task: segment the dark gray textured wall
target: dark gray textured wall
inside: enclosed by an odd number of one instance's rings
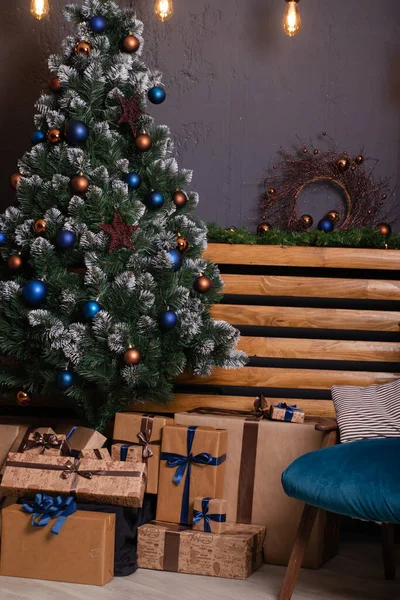
[[[265,168],[274,163],[279,146],[290,147],[297,135],[307,143],[312,136],[323,149],[327,146],[317,138],[324,129],[335,139],[339,148],[352,153],[364,146],[366,155],[380,159],[375,174],[392,177],[393,188],[400,182],[399,156],[400,112],[400,3],[396,0],[302,0],[300,5],[304,28],[297,37],[290,39],[280,29],[285,0],[174,0],[175,17],[164,25],[152,15],[153,0],[138,0],[133,3],[144,22],[146,43],[143,57],[148,65],[162,70],[169,98],[165,104],[150,109],[158,121],[170,125],[182,167],[194,169],[193,187],[200,193],[200,216],[225,226],[247,224],[253,215]],[[46,57],[57,49],[68,28],[62,17],[63,0],[51,0],[52,14],[50,19],[40,23],[29,15],[29,0],[0,2],[0,132],[0,194],[2,208],[12,202],[13,194],[9,187],[9,175],[14,172],[17,159],[30,144],[34,103],[47,77]],[[320,191],[302,197],[300,211],[310,210],[317,218],[336,203],[335,195]],[[130,5],[130,0],[121,0],[121,5]]]

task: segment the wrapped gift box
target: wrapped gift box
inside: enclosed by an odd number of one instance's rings
[[[176,423],[183,425],[211,426],[228,431],[228,442],[224,493],[215,496],[227,499],[227,521],[266,525],[268,532],[265,543],[264,551],[266,562],[281,565],[287,564],[296,534],[303,507],[301,503],[285,495],[281,483],[281,475],[291,462],[302,455],[321,448],[324,433],[316,431],[314,422],[308,422],[295,427],[289,423],[271,421],[267,419],[258,420],[254,417],[225,414],[206,414],[202,412],[178,413],[175,416]],[[307,550],[304,565],[310,568],[318,568],[327,560],[336,554],[338,549],[337,518],[327,514],[320,510]]]
[[[304,423],[305,417],[304,411],[296,406],[291,406],[284,403],[278,403],[280,404],[270,406],[270,418],[273,420],[296,423]]]
[[[9,576],[94,585],[104,585],[113,579],[114,571],[114,555],[115,515],[79,511],[67,518],[59,535],[50,534],[52,522],[47,526],[34,528],[31,524],[31,516],[23,512],[20,505],[12,505],[2,511],[2,548],[0,570],[1,576]]]
[[[70,448],[71,455],[77,458],[82,458],[82,452],[85,450],[89,450],[102,449],[108,439],[97,431],[81,426],[74,426],[67,435],[67,438]]]
[[[202,533],[174,524],[155,522],[139,528],[138,548],[139,566],[141,568],[236,579],[245,579],[258,569],[263,562],[262,551],[265,534],[265,527],[253,525],[230,524],[223,534]]]
[[[69,446],[65,435],[61,434],[57,434],[50,428],[29,428],[25,433],[24,438],[21,442],[20,448],[17,452],[22,452],[26,454],[53,456],[69,456],[70,452]]]
[[[215,533],[222,534],[226,529],[226,510],[227,502],[223,499],[218,499],[198,497],[194,499],[193,510],[193,531],[201,531],[211,533]]]
[[[103,460],[107,461],[111,461],[112,459],[109,451],[105,448],[89,450],[84,450],[80,451],[79,456],[79,458],[84,459]]]
[[[195,497],[223,497],[227,441],[227,432],[208,427],[181,426],[164,426],[160,464],[159,490],[157,508],[157,520],[167,522],[187,524],[192,523],[193,513],[193,502]]]
[[[0,425],[0,468],[2,468],[6,460],[7,456],[16,440],[19,435],[21,427],[17,425]]]
[[[140,464],[84,459],[80,460],[72,458],[42,456],[10,453],[8,457],[0,489],[0,495],[11,496],[25,496],[40,492],[66,495],[75,494],[80,501],[92,501],[101,503],[132,507],[141,507],[143,502],[147,469],[144,464]]]
[[[133,462],[147,462],[148,470],[147,493],[158,494],[158,484],[160,460],[160,451],[163,428],[167,425],[172,425],[174,421],[170,418],[137,413],[116,413],[113,437],[115,441],[112,448],[112,458],[115,460],[127,460]]]

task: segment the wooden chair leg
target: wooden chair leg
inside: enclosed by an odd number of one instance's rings
[[[279,596],[279,600],[290,600],[294,590],[302,564],[307,544],[310,538],[315,521],[320,509],[306,504],[301,518],[297,534],[292,551],[286,572],[285,577]]]
[[[390,523],[382,523],[382,544],[384,567],[385,578],[388,580],[395,580],[396,576],[395,542],[394,531],[394,525]]]

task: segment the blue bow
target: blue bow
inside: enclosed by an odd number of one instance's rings
[[[226,523],[226,514],[208,514],[209,508],[209,503],[212,498],[202,498],[202,511],[194,510],[193,524],[199,523],[204,518],[204,531],[210,533],[211,531],[211,527],[210,520],[219,523]]]
[[[219,457],[213,457],[208,453],[201,453],[194,456],[192,453],[192,447],[197,426],[189,426],[187,433],[187,456],[183,455],[166,452],[162,452],[159,460],[165,460],[168,467],[177,468],[173,481],[177,486],[181,483],[186,471],[186,476],[184,490],[182,499],[180,524],[189,524],[190,481],[191,477],[192,464],[206,465],[211,466],[218,466],[226,460],[226,454]]]
[[[23,504],[21,508],[25,512],[32,515],[32,527],[43,527],[47,526],[51,519],[57,519],[51,530],[53,534],[58,535],[62,528],[68,516],[69,516],[76,512],[76,503],[73,497],[71,496],[65,499],[61,498],[62,497],[53,498],[45,494],[40,493],[35,496],[35,501]]]
[[[291,422],[293,418],[293,415],[295,411],[301,411],[301,409],[297,408],[297,405],[294,405],[290,406],[283,402],[276,404],[277,408],[285,409],[286,411],[284,419],[285,422]]]

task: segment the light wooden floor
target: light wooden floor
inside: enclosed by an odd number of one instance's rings
[[[0,600],[133,600],[137,599],[152,600],[244,600],[275,600],[284,574],[284,568],[265,565],[260,571],[244,582],[142,570],[130,577],[114,579],[109,585],[101,588],[14,578],[0,578]],[[301,575],[293,600],[400,600],[400,582],[387,582],[383,580],[380,547],[378,543],[371,543],[365,536],[353,541],[343,543],[341,554],[318,571],[302,571]]]

